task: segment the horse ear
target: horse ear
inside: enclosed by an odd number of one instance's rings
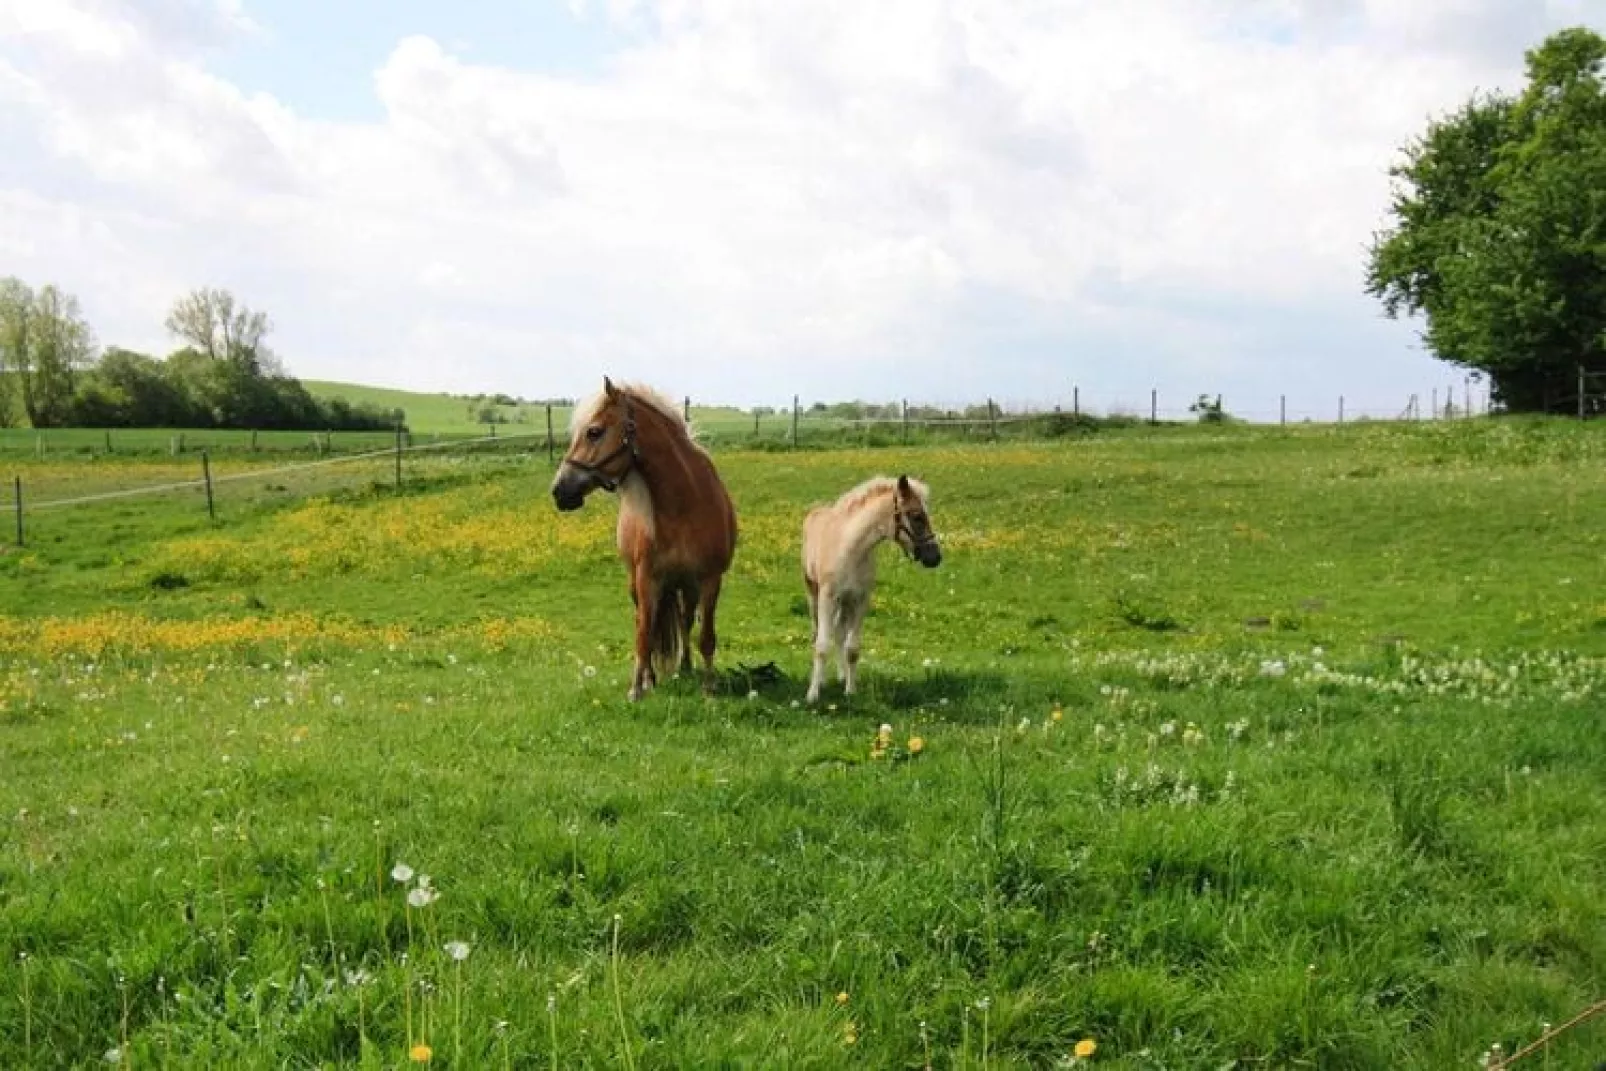
[[[617,390],[611,381],[611,378],[605,375],[604,380],[604,391],[609,399],[614,399],[617,395]]]
[[[900,474],[897,485],[900,492],[906,494],[911,491],[910,483],[906,474]]]

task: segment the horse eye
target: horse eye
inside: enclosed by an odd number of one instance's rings
[[[597,442],[602,436],[605,430],[599,425],[593,425],[587,429],[586,436],[588,441],[593,442]]]

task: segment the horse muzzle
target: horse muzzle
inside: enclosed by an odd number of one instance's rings
[[[584,504],[586,496],[595,486],[595,482],[590,475],[565,463],[561,466],[552,483],[551,493],[558,511],[569,512],[580,509]]]
[[[942,553],[939,545],[934,541],[917,545],[914,555],[915,559],[923,566],[927,568],[935,568],[940,565],[942,558]]]

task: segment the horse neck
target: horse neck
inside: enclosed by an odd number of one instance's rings
[[[844,547],[851,560],[857,561],[869,556],[880,543],[892,538],[893,530],[894,494],[880,493],[871,496],[848,518]]]
[[[696,448],[677,429],[670,427],[664,417],[645,405],[637,405],[635,418],[641,460],[635,472],[647,487],[655,513],[669,513],[684,512],[695,507],[698,498],[692,471],[687,462],[687,454]]]

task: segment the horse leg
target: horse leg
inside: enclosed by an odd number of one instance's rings
[[[652,577],[647,565],[644,561],[637,564],[634,573],[632,592],[635,604],[635,664],[632,684],[627,697],[631,702],[639,701],[645,688],[657,684],[651,662],[651,644],[653,617],[656,606],[656,594],[653,589]]]
[[[816,598],[819,604],[815,616],[815,630],[811,679],[807,695],[808,702],[813,703],[818,701],[825,672],[826,661],[833,645],[832,626],[836,608],[835,593],[830,589],[822,589]]]
[[[856,601],[845,615],[841,654],[841,671],[844,683],[844,692],[848,695],[855,694],[857,671],[860,653],[862,625],[866,614],[868,599]]]
[[[692,635],[697,608],[696,595],[690,587],[681,588],[679,599],[681,610],[681,624],[682,642],[680,658],[676,675],[684,677],[692,672]]]
[[[715,685],[714,657],[717,644],[715,620],[716,605],[721,591],[722,577],[716,574],[702,580],[700,592],[700,608],[702,622],[699,646],[704,665],[704,675],[703,690],[705,694],[713,694]],[[688,624],[688,650],[690,627]]]

